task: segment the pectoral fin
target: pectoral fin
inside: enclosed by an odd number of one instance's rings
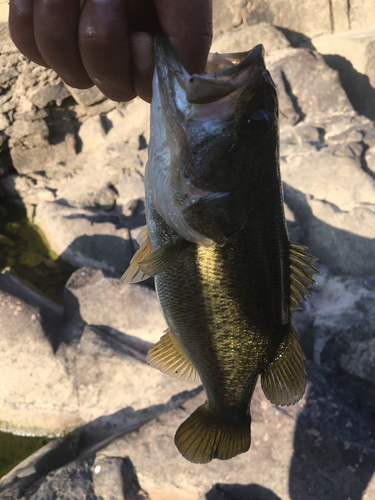
[[[139,234],[137,239],[140,245],[140,247],[135,254],[131,260],[128,268],[125,272],[121,278],[121,282],[127,284],[140,282],[150,277],[151,276],[139,268],[139,263],[144,259],[153,252],[152,245],[148,236],[147,226],[144,226]]]
[[[284,341],[280,346],[278,351],[272,363],[268,368],[261,376],[261,382],[262,388],[267,398],[272,403],[279,405],[290,405],[294,404],[301,399],[305,391],[306,383],[306,373],[305,356],[298,340],[297,335],[292,325],[290,325],[288,333]]]
[[[168,328],[165,333],[161,338],[148,353],[147,360],[150,365],[167,374],[173,377],[188,381],[195,381],[199,380],[199,376],[195,368],[174,336]]]
[[[153,276],[158,274],[166,269],[172,264],[176,261],[181,251],[187,243],[182,237],[179,241],[165,245],[157,250],[146,257],[139,263],[139,267],[142,271],[148,275]]]

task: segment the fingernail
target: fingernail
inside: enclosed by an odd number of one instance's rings
[[[149,69],[153,63],[153,48],[152,43],[145,42],[137,40],[132,40],[132,50],[134,63],[137,68],[141,71],[145,71]]]
[[[23,14],[28,14],[32,13],[33,9],[33,5],[34,1],[32,0],[15,0],[15,6],[17,10]]]

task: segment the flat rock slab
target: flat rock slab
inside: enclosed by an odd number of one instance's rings
[[[120,275],[125,271],[134,253],[133,246],[130,235],[129,228],[125,227],[121,219],[121,214],[112,214],[101,210],[76,208],[57,203],[41,202],[36,209],[34,221],[45,234],[53,251],[70,264],[76,267],[88,265],[106,270],[115,274]],[[138,223],[140,228],[145,224],[144,216]]]
[[[375,495],[375,481],[371,478],[375,468],[375,449],[371,452],[360,446],[361,439],[369,434],[368,443],[374,436],[374,424],[366,422],[360,413],[338,398],[326,378],[327,374],[309,364],[310,383],[305,397],[294,406],[279,408],[267,402],[258,384],[253,397],[251,406],[252,422],[252,445],[250,451],[227,461],[216,460],[204,465],[191,464],[180,455],[172,441],[177,428],[205,398],[204,393],[182,400],[172,402],[147,423],[144,410],[131,414],[128,409],[122,411],[123,427],[119,426],[120,413],[97,420],[57,442],[51,443],[21,464],[0,481],[0,498],[14,497],[40,499],[53,495],[66,499],[65,490],[75,499],[78,492],[88,492],[94,498],[112,499],[165,500],[246,500],[254,498],[261,500],[314,500],[325,498],[327,490],[334,499],[360,498],[370,500]],[[129,417],[135,427],[125,423]],[[118,421],[111,427],[111,418]],[[353,426],[347,425],[350,418]]]
[[[134,284],[130,285],[123,284],[119,279],[106,277],[101,270],[85,267],[77,270],[67,282],[64,294],[65,319],[78,325],[83,320],[86,324],[109,327],[125,334],[133,336],[148,342],[156,343],[167,327],[164,317],[154,290],[146,286]]]

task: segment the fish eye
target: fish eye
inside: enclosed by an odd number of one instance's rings
[[[249,119],[247,120],[248,128],[253,131],[258,131],[263,132],[267,128],[270,115],[270,113],[266,110],[260,109],[253,113]]]

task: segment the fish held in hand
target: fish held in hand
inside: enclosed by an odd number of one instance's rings
[[[157,36],[155,40],[156,67],[153,84],[153,98],[151,106],[151,136],[145,180],[147,227],[140,233],[140,246],[123,277],[124,282],[138,282],[153,274],[158,295],[168,326],[167,332],[149,352],[149,363],[169,375],[187,380],[201,379],[208,399],[177,429],[175,444],[184,457],[194,463],[206,463],[215,458],[228,459],[248,450],[250,446],[250,402],[259,375],[265,396],[273,403],[280,405],[294,404],[304,395],[306,381],[306,370],[303,352],[292,324],[292,316],[315,282],[312,277],[317,271],[312,265],[316,259],[305,252],[307,248],[289,241],[284,214],[282,186],[279,169],[277,93],[273,81],[265,67],[263,46],[259,45],[247,53],[210,55],[205,75],[189,75],[179,63],[166,38]]]

